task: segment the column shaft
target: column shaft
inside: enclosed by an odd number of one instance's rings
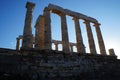
[[[19,50],[20,48],[20,39],[18,38],[16,38],[17,42],[16,43],[16,50]]]
[[[58,51],[58,43],[57,42],[53,43],[55,44],[55,50]]]
[[[73,18],[73,19],[75,23],[76,36],[77,44],[77,52],[80,53],[85,53],[85,47],[83,43],[83,40],[80,27],[79,20],[78,18]]]
[[[69,53],[70,52],[69,47],[69,43],[68,32],[66,19],[66,15],[64,14],[59,15],[61,16],[61,24],[62,38],[62,44],[63,50],[65,53]]]
[[[73,46],[74,45],[70,44],[70,52],[73,52]]]
[[[32,38],[33,40],[32,29],[32,14],[35,4],[31,3],[32,2],[27,2],[26,6],[27,10],[26,15],[24,28],[23,37],[22,45],[21,49],[28,49],[33,48],[33,42]]]
[[[44,40],[44,48],[47,49],[51,50],[52,48],[51,44],[52,46],[51,39],[51,25],[50,12],[46,7],[44,11],[45,21],[45,27]]]
[[[103,39],[99,25],[101,25],[99,23],[95,23],[95,25],[94,25],[96,30],[98,41],[99,46],[100,50],[100,52],[102,55],[106,55],[106,51]]]
[[[109,49],[109,55],[112,56],[116,56],[114,50],[115,49]]]
[[[41,50],[39,49],[44,49],[44,31],[45,25],[44,20],[44,16],[40,15],[37,20],[36,22],[35,29],[36,27],[35,36],[35,48]]]
[[[86,19],[84,23],[86,24],[87,33],[89,45],[91,55],[92,54],[96,54],[96,49],[93,36],[90,24],[89,20],[88,22]]]

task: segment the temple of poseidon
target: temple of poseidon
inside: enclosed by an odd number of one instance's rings
[[[97,53],[94,40],[92,31],[90,23],[91,23],[95,24],[93,25],[96,31],[98,42],[101,56],[102,55],[107,55],[106,52],[106,51],[103,38],[101,32],[100,27],[100,23],[95,19],[91,17],[89,17],[83,14],[66,9],[64,9],[61,7],[51,4],[44,8],[44,12],[43,15],[40,15],[37,20],[35,26],[35,36],[33,36],[32,31],[32,17],[33,19],[32,13],[34,9],[35,5],[36,4],[28,2],[26,5],[27,10],[26,15],[24,28],[23,35],[21,35],[18,37],[17,38],[16,50],[28,50],[32,49],[39,50],[47,49],[48,50],[52,50],[52,44],[53,42],[55,46],[55,50],[58,51],[58,44],[62,44],[62,48],[63,52],[68,53],[74,52],[73,51],[73,46],[76,46],[77,50],[77,53],[86,53],[84,42],[82,36],[79,20],[81,19],[84,20],[84,23],[86,26],[87,35],[89,44],[90,54],[97,54]],[[50,14],[53,13],[59,15],[61,19],[61,27],[62,41],[52,40],[51,35],[51,19]],[[69,36],[67,26],[66,19],[66,15],[71,16],[73,19],[75,25],[76,37],[76,43],[73,43],[69,42]],[[113,49],[109,49],[109,55],[115,55],[114,51]],[[20,39],[22,39],[22,45],[20,48]]]
[[[97,20],[93,18],[80,13],[76,12],[51,4],[44,8],[44,10],[43,14],[38,17],[35,24],[35,35],[33,34],[32,30],[32,24],[33,12],[35,5],[35,4],[31,2],[27,2],[26,5],[26,9],[27,9],[25,18],[25,22],[24,26],[23,35],[19,35],[16,39],[16,50],[10,49],[0,48],[0,80],[120,80],[120,61],[117,57],[114,52],[114,49],[109,49],[109,54],[106,53],[105,45],[104,42],[100,28],[100,24]],[[59,15],[61,23],[61,32],[62,40],[53,40],[51,34],[52,32],[51,27],[51,13],[53,13]],[[76,43],[70,42],[69,43],[69,38],[67,22],[66,16],[70,16],[73,19],[76,36]],[[81,30],[82,30],[80,20],[84,21],[83,23],[87,33],[86,37],[87,37],[89,45],[89,49],[90,53],[87,53],[85,44],[84,37]],[[100,52],[97,52],[96,47],[96,46],[93,34],[92,27],[94,27],[97,35],[96,36],[98,41],[99,49]],[[59,48],[58,44],[62,45],[62,52]],[[77,51],[78,52],[74,52],[74,47],[76,47]],[[55,49],[51,48],[54,43]],[[93,25],[90,24],[92,23]]]

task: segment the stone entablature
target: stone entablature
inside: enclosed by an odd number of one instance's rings
[[[87,20],[93,22],[91,23],[95,23],[99,22],[95,19],[86,15],[73,11],[67,9],[63,9],[62,7],[52,4],[49,4],[48,7],[45,7],[52,12],[57,14],[61,14],[62,13],[73,17],[77,17],[79,19]]]
[[[61,41],[63,53],[64,52],[68,54],[73,50],[71,43],[69,42],[69,38],[67,22],[66,15],[73,17],[74,25],[75,23],[76,39],[76,43],[77,53],[86,53],[84,42],[82,36],[80,24],[79,20],[81,19],[84,20],[84,23],[86,27],[86,29],[89,45],[90,53],[93,54],[97,54],[95,43],[91,27],[91,23],[95,24],[93,25],[96,31],[100,53],[102,55],[107,55],[106,52],[104,41],[102,35],[100,28],[100,24],[97,20],[93,18],[80,13],[76,12],[66,9],[63,8],[52,4],[50,4],[46,7],[44,9],[43,15],[40,15],[37,20],[35,26],[36,30],[35,32],[35,36],[33,39],[32,32],[32,26],[31,28],[32,20],[32,12],[34,8],[35,4],[30,2],[27,2],[26,6],[27,10],[25,22],[24,30],[23,34],[22,45],[21,49],[25,49],[23,50],[34,48],[37,50],[45,49],[48,50],[52,50],[52,40],[53,42],[51,35],[51,19],[50,14],[53,13],[54,13],[60,16],[61,22],[61,29],[62,41]],[[19,44],[19,40],[17,37],[17,42],[16,49],[19,50],[19,46],[17,46],[21,44]],[[58,50],[58,43],[55,42],[55,49]],[[111,53],[115,51],[111,50],[110,49],[110,54],[114,54],[115,53]],[[59,42],[58,40],[57,42]]]

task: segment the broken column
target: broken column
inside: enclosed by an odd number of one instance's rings
[[[96,54],[96,49],[93,36],[90,24],[90,21],[85,20],[85,22],[84,22],[86,25],[87,33],[89,45],[91,55],[92,54]]]
[[[77,44],[77,52],[80,53],[85,53],[85,47],[83,43],[83,40],[80,27],[79,20],[79,19],[74,17],[73,19],[75,23],[76,36]]]
[[[69,42],[70,52],[73,52],[73,45],[74,44],[70,43]]]
[[[51,44],[52,46],[51,39],[51,23],[50,14],[50,10],[46,7],[44,10],[45,24],[45,29],[44,33],[45,31],[44,36],[44,49],[46,49],[51,50],[52,48]]]
[[[23,37],[22,45],[21,49],[28,50],[32,48],[33,48],[33,41],[32,28],[32,13],[35,6],[35,4],[30,2],[27,2],[26,6],[27,10],[26,15],[24,28]]]
[[[109,55],[112,56],[116,56],[114,50],[115,49],[109,49]]]
[[[57,50],[58,52],[58,42],[56,42],[58,41],[54,42],[56,52]]]
[[[44,17],[43,15],[40,15],[37,20],[35,26],[36,30],[35,28],[36,32],[35,30],[35,49],[39,50],[44,49],[44,30],[45,26]]]
[[[61,24],[62,38],[62,44],[63,50],[65,53],[69,53],[70,52],[69,45],[68,31],[67,27],[66,16],[64,13],[60,13],[62,14],[59,14],[61,18]]]
[[[19,37],[15,39],[17,40],[16,44],[16,50],[19,50],[20,48],[20,38]]]
[[[106,55],[106,51],[103,39],[99,25],[101,25],[99,23],[95,23],[94,25],[96,30],[98,41],[99,46],[100,50],[100,52],[102,55]]]

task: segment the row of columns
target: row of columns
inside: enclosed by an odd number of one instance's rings
[[[47,7],[44,9],[44,13],[42,17],[41,16],[39,21],[38,19],[38,23],[37,21],[35,28],[36,26],[35,42],[35,48],[42,49],[40,48],[47,49],[51,50],[52,49],[51,38],[51,24],[50,13],[51,9],[50,11]],[[21,49],[26,49],[33,48],[33,41],[32,28],[31,24],[32,26],[32,14],[35,4],[28,2],[26,5],[27,11],[26,16],[24,29],[23,36],[22,46]],[[62,39],[62,46],[63,50],[65,53],[69,53],[70,51],[69,45],[69,41],[67,25],[66,18],[66,14],[64,13],[59,12],[58,15],[59,15],[61,19],[61,23]],[[85,52],[85,47],[84,45],[82,36],[79,22],[79,19],[76,17],[73,18],[75,25],[76,35],[77,45],[77,49],[78,53],[85,53],[86,51]],[[86,20],[84,21],[86,22],[84,22],[86,26],[87,33],[89,45],[91,55],[92,54],[97,54],[93,36],[90,24],[90,21]],[[96,31],[98,40],[99,47],[100,49],[100,53],[104,55],[106,55],[106,52],[104,43],[100,29],[99,24],[100,26],[100,24],[96,22],[94,26],[95,26]]]
[[[68,38],[68,29],[67,29],[66,14],[63,13],[60,13],[58,14],[60,17],[61,18],[61,31],[62,31],[62,46],[63,46],[63,50],[65,53],[69,53],[70,52],[70,49],[69,49],[69,38]],[[75,17],[73,19],[75,24],[75,30],[76,30],[77,49],[78,53],[85,53],[86,51],[85,51],[85,47],[83,42],[82,34],[81,34],[81,29],[80,29],[79,19],[77,17]],[[86,30],[87,30],[87,36],[88,36],[89,48],[90,48],[90,52],[91,54],[97,54],[97,52],[96,52],[95,42],[94,42],[94,38],[93,38],[92,30],[91,30],[90,21],[87,20],[84,20],[84,22],[86,26]],[[100,52],[101,54],[106,55],[106,50],[105,49],[104,41],[103,41],[102,35],[99,26],[100,24],[96,22],[96,23],[94,23],[94,26],[95,26],[96,32],[97,33],[98,43],[99,44]],[[50,43],[52,43],[50,41],[51,40],[51,26],[50,26],[50,23],[51,21],[50,21],[50,15],[45,15],[45,19],[47,17],[47,21],[45,25],[45,28],[47,28],[47,29],[45,29],[46,31],[45,33],[47,34],[45,35],[47,41]],[[45,13],[49,13],[50,14],[50,10],[48,10],[46,11],[46,9],[45,9]],[[48,47],[49,46],[50,48],[51,44],[50,45],[47,45],[45,47]],[[46,33],[46,32],[49,32],[49,33]],[[47,43],[45,43],[46,45]],[[50,28],[48,29],[48,28]]]
[[[20,40],[24,39],[23,38],[23,36],[21,34],[20,36],[16,38],[16,50],[18,50],[19,52],[20,48]],[[52,44],[53,42],[55,46],[55,50],[58,51],[60,51],[58,49],[58,45],[63,43],[61,42],[63,41],[60,41],[52,40]],[[70,52],[73,52],[73,46],[77,47],[76,43],[69,43]],[[109,55],[114,56],[115,56],[115,54],[114,49],[109,49]],[[35,39],[33,37],[33,44],[35,44]]]
[[[63,41],[60,41],[52,40],[52,44],[53,42],[55,46],[55,50],[58,51],[58,45],[63,43],[61,42]],[[71,43],[70,41],[69,46],[70,52],[73,52],[73,46],[76,46],[76,43]]]
[[[20,50],[20,40],[23,40],[23,36],[20,35],[20,36],[16,38],[16,50]],[[58,51],[59,51],[58,48],[59,50],[58,45],[63,43],[62,42],[62,41],[53,40],[51,41],[55,46],[55,50]],[[72,43],[70,42],[69,44],[70,52],[73,52],[73,46],[76,46],[76,43]],[[35,44],[35,40],[33,36],[33,44]]]

